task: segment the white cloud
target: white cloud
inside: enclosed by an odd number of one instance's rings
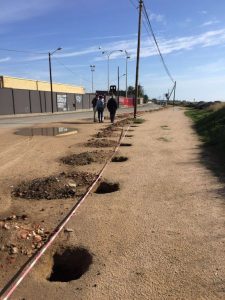
[[[201,27],[204,27],[216,24],[220,23],[220,21],[216,20],[210,20],[212,21],[208,21],[202,24]]]
[[[170,39],[158,38],[158,42],[160,49],[163,54],[167,54],[179,51],[191,50],[196,48],[223,45],[225,42],[225,28],[218,30],[210,31],[197,35],[187,36]],[[100,50],[98,45],[86,48],[78,51],[74,51],[63,53],[63,50],[54,54],[55,57],[62,58],[69,58],[82,56],[89,55],[98,55],[95,57],[95,61],[106,60],[108,56],[103,56],[100,52],[104,50],[107,51],[111,51],[120,49],[123,50],[127,50],[131,56],[131,58],[135,58],[136,54],[137,40],[135,39],[131,39],[127,40],[122,40],[102,45],[102,50]],[[148,37],[143,37],[141,45],[141,57],[148,57],[157,55],[158,53],[154,44]],[[46,55],[33,56],[27,59],[29,61],[42,60],[47,59],[47,52]],[[112,59],[124,56],[124,53],[116,52],[109,57]]]
[[[209,12],[205,11],[207,10],[203,10],[199,12],[202,14],[205,15]]]
[[[4,58],[0,58],[0,63],[10,61],[12,59],[10,57],[6,57]]]
[[[1,1],[0,20],[0,24],[13,23],[18,21],[25,20],[47,13],[48,11],[63,1],[61,0],[47,0],[49,1],[43,0],[28,0],[30,1],[24,0],[8,0],[6,1]]]
[[[151,13],[150,16],[150,20],[152,20],[158,22],[165,22],[165,17],[163,15],[159,14]]]
[[[168,54],[176,51],[189,50],[193,49],[197,47],[206,47],[218,45],[223,45],[225,42],[225,28],[218,30],[212,31],[208,31],[202,34],[190,36],[182,37],[175,38],[167,40],[163,38],[158,38],[158,42],[160,47],[161,52],[164,54]],[[104,47],[112,50],[117,49],[128,49],[131,56],[136,56],[136,46],[137,40],[125,40],[118,42],[109,44]],[[141,55],[143,57],[147,57],[156,55],[158,53],[155,46],[149,39],[142,40]],[[117,57],[122,54],[115,53],[114,57]]]

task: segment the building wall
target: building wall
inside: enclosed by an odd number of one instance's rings
[[[16,78],[7,76],[1,76],[0,79],[0,87],[5,88],[21,89],[26,90],[50,91],[51,91],[50,84],[49,82],[33,80],[20,78]],[[79,94],[83,94],[86,92],[85,91],[84,87],[64,84],[58,83],[53,83],[53,91],[55,92],[72,93]]]
[[[17,89],[5,88],[0,88],[0,115],[22,114],[35,113],[41,113],[52,112],[52,108],[51,93],[47,91],[38,91]],[[53,112],[68,111],[72,111],[84,109],[88,109],[92,108],[91,100],[93,99],[94,95],[88,94],[82,95],[84,94],[61,93],[57,93],[53,92]],[[62,108],[57,100],[61,94],[66,98],[66,105]]]
[[[14,103],[13,99],[12,90],[10,89],[0,89],[0,115],[3,115],[14,114]]]

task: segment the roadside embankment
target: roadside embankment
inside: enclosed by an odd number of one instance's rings
[[[192,108],[184,113],[193,120],[195,129],[200,136],[204,144],[202,148],[204,156],[207,156],[208,160],[203,160],[210,168],[212,170],[219,176],[225,175],[225,166],[224,168],[225,159],[224,153],[225,147],[225,104],[221,105],[216,105],[216,104],[204,109],[196,109]]]

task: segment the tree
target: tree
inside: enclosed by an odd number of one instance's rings
[[[139,85],[138,86],[138,97],[144,97],[144,90],[143,86]]]
[[[134,96],[135,94],[135,88],[132,86],[128,86],[128,91],[127,89],[128,95],[130,95]]]

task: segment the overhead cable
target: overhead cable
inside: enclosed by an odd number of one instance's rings
[[[129,0],[131,4],[132,4],[135,9],[139,8],[138,7],[138,3],[136,1],[136,5],[133,0]]]
[[[54,61],[55,60],[60,64],[63,66],[70,72],[77,77],[77,74],[67,66],[58,59],[59,58],[54,57]],[[81,79],[90,83],[91,81],[84,78],[81,78]]]
[[[47,53],[34,52],[25,50],[18,50],[12,49],[0,48],[0,51],[6,51],[11,52],[24,53],[37,54],[39,55],[42,54],[40,55],[47,54]]]
[[[150,19],[149,17],[145,6],[143,2],[143,6],[144,10],[143,9],[144,15],[146,20],[152,36],[156,45],[157,49],[163,65],[166,72],[172,82],[175,83],[175,82],[166,64],[162,54],[160,50],[159,45],[156,38],[151,24]]]

